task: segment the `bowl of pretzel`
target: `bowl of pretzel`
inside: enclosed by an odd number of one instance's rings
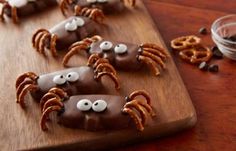
[[[225,56],[233,60],[236,60],[236,15],[229,15],[218,18],[214,23],[213,23],[211,28],[212,38],[213,40],[216,44],[219,49],[224,55]]]

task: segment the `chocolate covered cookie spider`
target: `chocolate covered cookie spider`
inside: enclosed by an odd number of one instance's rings
[[[32,72],[28,72],[23,74],[17,78],[15,88],[16,86],[16,92],[17,102],[22,106],[20,107],[25,107],[24,98],[27,92],[31,92],[32,97],[38,101],[42,98],[44,94],[52,92],[56,94],[55,96],[61,96],[65,97],[65,91],[68,95],[68,96],[80,94],[95,94],[100,93],[104,91],[104,86],[101,81],[101,77],[107,76],[112,79],[115,84],[115,89],[119,89],[120,87],[115,69],[111,65],[107,63],[98,63],[96,69],[88,66],[83,66],[75,68],[72,68],[51,73],[38,76],[38,75]],[[57,89],[62,89],[62,92]]]
[[[119,69],[129,70],[129,69],[133,70],[137,70],[139,69],[144,65],[148,65],[153,71],[155,75],[159,75],[160,73],[160,69],[165,69],[166,67],[165,62],[169,55],[168,54],[164,49],[159,46],[155,44],[147,43],[139,45],[114,41],[104,40],[99,36],[95,36],[91,38],[87,38],[81,41],[77,42],[70,46],[69,51],[65,56],[63,60],[63,65],[66,66],[72,56],[80,52],[81,51],[86,51],[89,56],[91,56],[89,60],[89,63],[93,63],[97,61],[101,57],[109,60],[110,63],[115,67]]]
[[[8,17],[12,18],[13,22],[16,23],[19,21],[19,17],[22,17],[27,16],[33,13],[36,13],[45,9],[48,7],[52,6],[57,5],[57,4],[56,0],[0,0],[0,4],[2,5],[2,8],[1,12],[0,17],[4,22],[4,15],[8,16]]]
[[[101,10],[105,13],[107,14],[115,12],[120,12],[124,10],[125,6],[125,1],[128,5],[135,6],[136,0],[58,0],[59,5],[61,10],[64,15],[66,14],[66,11],[70,10],[78,13],[79,12],[84,8],[97,8]]]
[[[57,50],[64,50],[68,48],[71,44],[88,36],[94,35],[98,29],[98,23],[101,23],[104,17],[104,14],[99,10],[95,8],[96,9],[86,9],[86,10],[79,13],[78,15],[70,17],[67,19],[54,26],[54,27],[49,30],[45,29],[40,29],[36,31],[32,38],[33,47],[40,53],[44,55],[45,55],[45,49],[49,49],[54,57],[57,56]]]
[[[136,91],[126,98],[121,96],[107,95],[80,95],[72,96],[68,98],[62,97],[51,97],[47,99],[41,104],[42,110],[42,115],[40,124],[43,131],[48,130],[46,123],[48,121],[50,113],[55,111],[58,112],[58,119],[60,124],[66,127],[73,128],[84,129],[89,131],[112,130],[122,129],[132,127],[135,123],[137,130],[142,131],[144,130],[144,127],[148,118],[155,116],[155,114],[151,106],[151,99],[146,91],[140,90],[142,91]],[[138,96],[143,96],[144,99],[137,98]]]

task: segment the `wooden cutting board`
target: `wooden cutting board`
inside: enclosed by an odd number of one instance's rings
[[[141,142],[144,140],[158,137],[176,132],[193,126],[196,122],[196,114],[190,98],[187,91],[177,70],[172,58],[167,61],[167,70],[163,72],[161,76],[156,77],[147,69],[136,72],[118,72],[121,82],[122,89],[118,92],[110,90],[108,94],[127,95],[134,90],[141,89],[145,89],[151,94],[153,106],[158,116],[154,120],[149,122],[142,133],[132,129],[127,129],[116,131],[90,132],[65,128],[57,124],[54,120],[48,123],[49,127],[49,132],[42,132],[39,126],[40,114],[38,104],[34,102],[30,96],[26,97],[27,107],[25,111],[16,103],[14,86],[17,76],[25,72],[32,71],[36,73],[41,74],[63,69],[61,62],[64,53],[61,53],[59,58],[55,59],[51,57],[45,58],[38,54],[32,47],[31,42],[31,38],[34,31],[42,27],[48,29],[58,22],[64,19],[60,12],[59,8],[54,8],[41,14],[24,19],[19,26],[11,23],[0,24],[0,71],[1,75],[0,80],[0,104],[1,102],[0,111],[0,142],[1,150],[36,149],[47,149],[58,150],[58,146],[61,150],[70,149],[97,149],[112,148],[116,146],[121,146],[121,144],[130,144],[136,142]],[[107,17],[106,24],[101,34],[103,37],[115,40],[140,44],[144,42],[151,42],[159,44],[165,47],[161,37],[146,9],[142,2],[138,1],[136,9],[129,8],[121,14]],[[72,58],[71,64],[75,66],[86,64],[86,59],[83,54]],[[104,83],[109,84],[108,80],[103,80]]]

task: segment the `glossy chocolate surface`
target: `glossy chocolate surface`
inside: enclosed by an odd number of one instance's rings
[[[102,83],[94,79],[94,71],[92,68],[85,66],[81,66],[83,67],[73,68],[72,68],[51,73],[42,75],[38,77],[37,83],[39,90],[35,92],[32,92],[32,95],[36,101],[40,101],[41,97],[51,89],[51,88],[56,87],[60,88],[67,92],[69,94],[67,95],[87,94],[93,94],[102,93],[104,90]],[[63,75],[64,77],[71,72],[77,72],[79,76],[79,78],[77,81],[73,82],[69,82],[67,81],[66,83],[62,85],[58,85],[53,82],[53,78],[57,75]]]
[[[82,27],[76,27],[78,28],[74,31],[68,31],[65,29],[65,25],[68,23],[72,22],[73,19],[77,18],[76,16],[72,16],[56,25],[49,30],[51,34],[53,34],[57,35],[56,48],[58,50],[66,49],[72,44],[87,37],[94,35],[98,29],[99,25],[95,22],[86,17],[78,16],[78,17],[83,19],[85,23]]]
[[[126,128],[130,126],[135,126],[132,121],[132,120],[129,115],[122,113],[121,109],[122,110],[126,102],[125,97],[108,95],[77,95],[79,96],[74,96],[70,97],[70,99],[64,102],[64,111],[59,117],[59,123],[67,127],[83,129],[91,131],[106,130],[110,130],[121,129]],[[102,112],[95,112],[92,108],[88,111],[82,111],[77,108],[77,102],[81,100],[82,99],[87,99],[91,101],[92,103],[96,101],[97,100],[103,100],[107,102],[107,109]]]
[[[92,8],[98,8],[102,10],[103,10],[104,13],[107,14],[118,12],[119,12],[123,11],[125,7],[123,3],[122,4],[121,0],[107,0],[107,2],[98,2],[98,1],[94,3],[90,3],[86,1],[88,0],[74,0],[74,3],[70,6],[72,7],[70,7],[73,12],[75,6],[77,5],[81,6],[81,8],[87,7]],[[58,0],[59,2],[62,0]]]
[[[26,5],[19,8],[17,8],[17,13],[19,17],[28,16],[34,13],[37,13],[49,7],[57,5],[57,4],[56,0],[37,0],[29,2]],[[6,10],[5,8],[5,14],[10,17],[11,17],[11,8],[7,8]]]
[[[92,44],[90,50],[89,49],[89,54],[93,54],[96,53],[100,54],[103,58],[107,58],[113,66],[114,66],[119,69],[125,70],[134,69],[140,69],[142,65],[137,59],[137,57],[139,54],[139,52],[141,49],[138,45],[127,43],[110,41],[113,45],[111,49],[108,51],[104,51],[100,48],[100,44],[107,40],[103,40]],[[125,44],[127,47],[128,48],[126,53],[122,54],[116,54],[114,50],[114,48],[119,44]]]

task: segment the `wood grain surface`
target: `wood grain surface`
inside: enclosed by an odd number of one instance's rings
[[[158,116],[153,121],[149,121],[144,132],[140,133],[133,129],[127,129],[118,131],[88,132],[81,130],[68,129],[56,124],[55,120],[49,123],[49,132],[42,132],[39,126],[40,113],[38,105],[33,101],[31,97],[26,97],[27,106],[27,110],[22,110],[20,106],[15,103],[15,91],[14,84],[18,75],[28,71],[33,71],[36,73],[41,74],[63,69],[61,62],[64,53],[61,53],[59,58],[55,59],[51,57],[45,58],[39,55],[31,46],[31,38],[34,31],[39,28],[49,28],[58,22],[64,19],[57,7],[49,11],[23,20],[19,26],[13,25],[12,23],[0,24],[0,29],[1,33],[0,40],[1,47],[0,52],[1,57],[0,62],[1,79],[0,92],[0,125],[1,129],[0,138],[0,142],[1,150],[36,149],[42,150],[49,149],[53,150],[76,149],[92,149],[111,148],[114,146],[122,146],[119,144],[129,144],[135,142],[141,142],[146,139],[155,138],[191,127],[196,123],[196,116],[195,111],[189,96],[180,77],[172,58],[167,61],[167,70],[163,72],[160,77],[156,77],[146,69],[136,72],[119,72],[122,88],[120,92],[115,92],[110,88],[109,94],[113,94],[126,95],[137,89],[146,89],[151,95],[153,102],[153,106]],[[165,47],[161,37],[152,20],[148,14],[143,4],[139,1],[136,9],[127,9],[123,15],[116,15],[107,17],[106,24],[101,34],[106,38],[109,38],[114,40],[131,42],[139,44],[143,42],[151,42],[159,44]],[[81,54],[73,58],[71,64],[76,65],[82,65],[86,63],[86,59]],[[110,81],[102,80],[105,84],[109,85]]]
[[[144,151],[146,150],[151,151],[219,151],[236,151],[236,145],[236,98],[235,92],[236,86],[235,76],[236,78],[235,62],[225,58],[222,60],[213,60],[212,63],[217,63],[220,68],[220,72],[216,74],[207,73],[199,71],[196,67],[187,64],[180,59],[176,53],[171,52],[181,76],[186,86],[197,112],[198,122],[194,128],[163,139],[156,140],[120,149],[120,150],[131,151],[129,150]],[[228,14],[236,13],[236,0],[152,0],[145,0],[145,4],[156,24],[166,44],[170,49],[169,42],[174,38],[185,35],[194,34],[198,34],[198,29],[204,26],[209,30],[212,23],[215,19]],[[214,45],[209,34],[205,36],[200,36],[203,38],[203,42],[209,46]]]

